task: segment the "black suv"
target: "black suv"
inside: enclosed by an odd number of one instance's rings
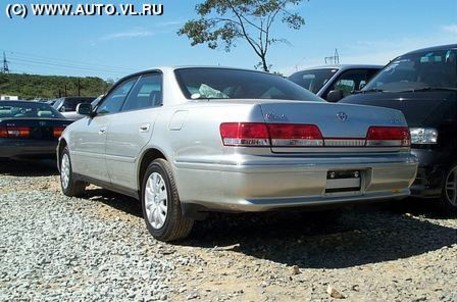
[[[411,188],[413,196],[428,198],[439,198],[443,205],[452,211],[457,212],[457,70],[457,44],[417,50],[398,57],[393,60],[386,66],[357,94],[346,97],[340,102],[347,103],[382,106],[401,110],[404,114],[410,128],[412,144],[412,152],[419,158],[419,170],[415,181]]]

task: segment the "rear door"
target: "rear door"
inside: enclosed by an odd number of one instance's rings
[[[111,183],[123,188],[136,190],[138,186],[136,168],[141,152],[150,139],[153,131],[156,118],[161,110],[162,102],[162,74],[159,71],[143,74],[132,89],[127,98],[120,112],[116,114],[110,122],[110,124],[107,135],[106,152],[106,159],[108,172],[110,177]]]

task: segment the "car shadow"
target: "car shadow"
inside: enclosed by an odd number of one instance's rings
[[[418,216],[426,218],[435,219],[441,219],[445,220],[457,218],[457,210],[452,213],[450,211],[440,207],[439,200],[435,199],[426,199],[412,198],[413,197],[406,199],[400,203],[388,204],[383,208],[394,213],[406,213],[414,216]]]
[[[0,159],[0,175],[21,176],[46,176],[57,175],[59,174],[56,163],[55,159]]]
[[[88,189],[85,194],[82,198],[88,199],[95,202],[100,202],[106,205],[118,210],[129,214],[138,217],[142,217],[142,210],[141,205],[139,201],[133,198],[120,194],[101,188]]]
[[[411,257],[450,246],[457,243],[457,230],[429,222],[425,219],[428,215],[433,216],[432,208],[427,205],[415,204],[413,214],[411,214],[409,201],[393,206],[391,202],[366,206],[357,206],[321,211],[305,212],[293,211],[237,214],[211,213],[206,220],[196,222],[190,236],[186,239],[172,244],[190,247],[200,247],[222,252],[229,250],[262,259],[266,259],[287,265],[297,265],[301,268],[341,268]],[[114,208],[137,217],[142,217],[141,205],[137,200],[102,189],[89,190],[85,198],[103,203]]]
[[[432,223],[410,213],[394,212],[388,207],[377,206],[373,207],[354,207],[322,212],[296,213],[292,212],[252,214],[228,217],[218,214],[196,225],[190,238],[180,244],[216,249],[227,247],[243,254],[288,265],[297,265],[301,268],[341,268],[411,257],[446,247],[457,243],[457,230]]]

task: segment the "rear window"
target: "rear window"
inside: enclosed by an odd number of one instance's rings
[[[322,102],[323,100],[292,82],[277,75],[254,71],[233,69],[217,68],[184,68],[175,70],[175,74],[182,91],[186,98],[191,99],[271,99],[288,100],[317,101]]]
[[[31,102],[30,103],[22,102],[0,102],[0,118],[19,118],[23,117],[28,118],[34,118],[38,117],[49,118],[63,118],[63,116],[53,108],[47,104]]]

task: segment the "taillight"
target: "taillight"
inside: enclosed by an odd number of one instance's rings
[[[383,127],[373,126],[368,129],[366,139],[367,141],[366,146],[394,146],[409,147],[411,142],[410,133],[408,127]]]
[[[7,136],[10,137],[15,137],[24,138],[29,137],[30,133],[30,129],[29,127],[21,126],[7,126]]]
[[[59,138],[64,130],[66,128],[62,127],[54,127],[53,130],[53,135],[55,138]]]
[[[292,124],[276,124],[254,123],[224,123],[220,125],[220,132],[224,145],[229,146],[286,146],[290,147],[295,146],[323,146],[323,140],[322,135],[318,127],[314,125]]]
[[[8,134],[6,126],[0,126],[0,138],[7,138],[8,136]]]
[[[224,123],[220,125],[220,132],[224,145],[229,146],[269,146],[269,135],[268,130],[266,124],[262,123]]]
[[[290,124],[268,124],[268,129],[270,134],[271,140],[273,146],[323,146],[323,138],[321,133],[318,127],[314,125]]]

